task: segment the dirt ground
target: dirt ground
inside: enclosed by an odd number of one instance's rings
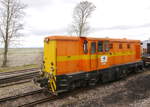
[[[41,48],[15,48],[13,49],[9,49],[8,56],[8,66],[21,66],[25,65],[36,64],[40,65],[42,61],[43,51],[43,49]],[[4,50],[0,49],[0,66],[2,65],[3,55],[2,56],[3,51]]]

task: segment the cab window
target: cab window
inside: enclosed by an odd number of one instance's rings
[[[129,49],[130,48],[130,44],[127,44],[127,48]]]
[[[92,42],[91,45],[91,51],[92,55],[94,53],[96,53],[96,42]]]
[[[109,41],[104,41],[104,51],[107,52],[109,51]]]
[[[122,49],[122,44],[119,44],[119,49]]]
[[[109,49],[113,49],[113,43],[110,43],[109,45]]]
[[[88,53],[88,41],[86,40],[84,40],[83,45],[83,51],[85,54]]]
[[[98,52],[103,52],[103,42],[102,41],[98,41]]]

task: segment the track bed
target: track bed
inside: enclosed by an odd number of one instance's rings
[[[39,75],[39,69],[37,68],[38,69],[32,68],[34,69],[29,69],[17,71],[11,72],[6,72],[0,73],[0,87],[3,87],[11,85],[17,84],[21,83],[20,84],[22,83],[32,81],[30,80]]]
[[[57,98],[55,97],[49,97],[49,99],[46,98],[49,96],[42,94],[37,94],[33,96],[29,96],[19,99],[15,101],[5,102],[2,105],[12,104],[10,105],[22,105],[27,106],[31,105],[38,104],[37,107],[41,107],[39,106],[45,107],[49,105],[59,107],[57,106],[62,106],[66,107],[66,106],[70,107],[74,107],[79,106],[79,107],[88,106],[100,107],[98,106],[106,107],[104,106],[110,107],[114,107],[118,106],[129,107],[127,106],[134,107],[141,107],[144,102],[144,105],[146,105],[142,107],[148,107],[148,103],[147,99],[150,99],[150,87],[149,83],[150,79],[150,72],[148,69],[146,72],[134,74],[126,78],[119,81],[109,83],[105,84],[101,84],[91,88],[78,89],[70,93],[66,93],[63,95]]]

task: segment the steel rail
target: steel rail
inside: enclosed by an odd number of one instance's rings
[[[50,101],[55,100],[59,97],[57,96],[51,95],[53,96],[51,96],[38,100],[28,103],[18,106],[19,107],[32,107],[38,104],[39,104]]]
[[[43,91],[43,89],[38,89],[40,90],[36,90],[29,92],[28,92],[21,94],[17,94],[19,95],[5,97],[0,99],[0,103],[2,103],[8,101],[17,99],[23,97],[35,94],[42,93]]]
[[[16,82],[12,82],[4,84],[0,84],[0,88],[5,87],[16,85],[25,83],[33,81],[31,80],[33,79],[28,79],[26,80],[21,80]]]
[[[0,87],[10,86],[12,84],[13,85],[21,83],[30,82],[29,81],[29,79],[33,79],[34,77],[39,76],[39,70],[41,69],[37,68],[31,68],[33,69],[28,69],[22,70],[11,72],[6,72],[0,73]],[[28,81],[26,81],[27,79]],[[24,79],[24,82],[23,81]]]
[[[0,76],[0,79],[4,79],[14,77],[25,75],[31,74],[34,73],[38,73],[38,71],[31,71],[29,72],[21,73],[8,75],[2,76]]]
[[[76,91],[68,92],[60,93],[59,95],[55,95],[51,94],[51,95],[45,98],[31,102],[23,104],[17,107],[34,107],[36,105],[41,104],[46,102],[55,100],[60,99],[66,98],[67,97],[71,95],[74,95],[84,90],[89,90],[85,88],[86,89],[77,89]]]
[[[0,76],[2,76],[14,74],[20,74],[25,72],[29,72],[39,70],[39,68],[30,68],[32,69],[27,69],[14,71],[4,72],[0,72]]]
[[[31,79],[32,78],[39,75],[39,73],[37,72],[33,72],[31,73],[23,74],[19,75],[11,76],[3,78],[0,78],[0,85],[2,84],[11,83],[9,82],[14,82],[27,79]]]

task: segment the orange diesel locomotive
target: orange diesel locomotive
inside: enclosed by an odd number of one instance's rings
[[[103,38],[96,38],[80,37],[58,36],[49,36],[51,37],[46,37],[44,41],[44,55],[43,68],[41,72],[41,77],[35,80],[36,82],[40,83],[40,86],[49,89],[50,92],[57,93],[66,91],[79,87],[88,85],[92,86],[96,84],[96,83],[100,81],[102,82],[106,82],[114,80],[121,78],[125,76],[129,73],[133,71],[142,71],[143,69],[143,62],[141,59],[141,52],[140,41],[138,40],[117,39]]]

